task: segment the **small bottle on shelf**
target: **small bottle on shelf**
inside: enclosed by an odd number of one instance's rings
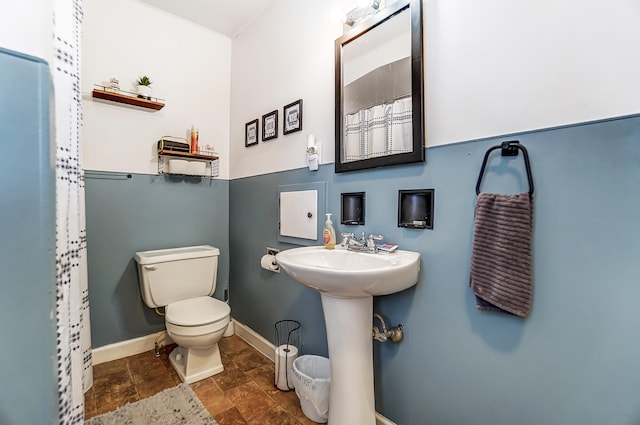
[[[191,132],[191,138],[190,153],[193,154],[197,154],[199,153],[198,140],[198,130],[193,126],[192,125]]]

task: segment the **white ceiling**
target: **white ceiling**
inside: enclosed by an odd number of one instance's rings
[[[238,34],[252,21],[258,16],[272,3],[277,0],[184,0],[180,1],[176,0],[141,0],[146,3],[188,20],[217,32],[221,33],[233,38]]]

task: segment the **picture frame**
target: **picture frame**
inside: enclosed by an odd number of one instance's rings
[[[259,120],[255,119],[245,124],[245,147],[253,146],[258,144],[258,132]]]
[[[265,141],[277,138],[278,136],[278,112],[279,111],[275,110],[262,116],[262,141]]]
[[[303,100],[299,99],[283,107],[283,134],[288,134],[303,130],[302,129],[303,107]]]

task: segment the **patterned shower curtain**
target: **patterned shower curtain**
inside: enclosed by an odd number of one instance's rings
[[[82,5],[82,0],[54,0],[54,32],[53,36],[54,58],[51,65],[54,90],[54,116],[56,147],[56,261],[57,270],[56,293],[56,309],[59,424],[84,424],[84,391],[91,387],[93,380],[91,354],[86,251],[86,235],[84,197],[84,174],[82,169],[80,144],[82,115],[80,86]]]

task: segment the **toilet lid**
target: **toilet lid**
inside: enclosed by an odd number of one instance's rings
[[[166,308],[165,315],[165,319],[172,324],[183,326],[198,326],[213,323],[225,319],[230,313],[230,307],[224,302],[208,296],[204,296],[196,298],[184,300],[169,304]]]

